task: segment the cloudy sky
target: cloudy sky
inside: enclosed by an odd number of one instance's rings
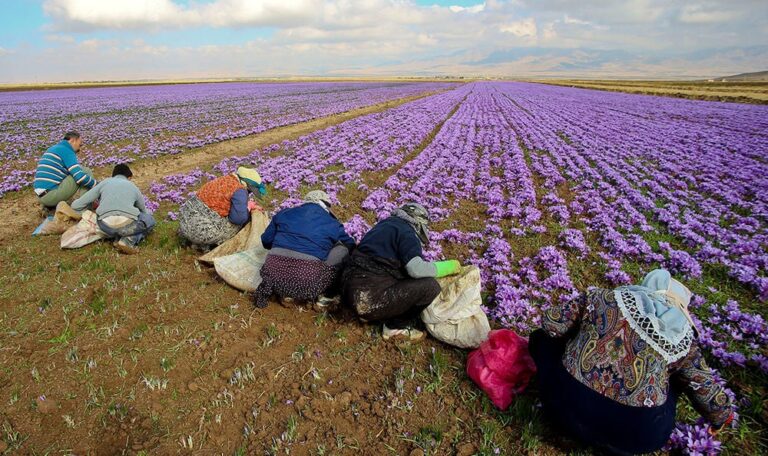
[[[768,0],[579,0],[445,0],[0,0],[0,82],[27,82],[304,75],[311,76],[466,75],[471,76],[700,78],[768,69]]]

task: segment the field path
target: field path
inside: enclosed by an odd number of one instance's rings
[[[130,164],[134,175],[134,181],[144,193],[151,183],[165,176],[191,170],[199,167],[204,169],[216,164],[224,158],[246,154],[284,140],[292,140],[315,131],[339,124],[357,117],[384,111],[412,101],[439,93],[435,91],[393,100],[337,114],[275,128],[256,134],[192,149],[181,154],[164,156],[153,159],[142,159]],[[20,236],[28,236],[41,221],[38,202],[30,188],[0,198],[0,239],[0,247]],[[102,178],[109,175],[111,168],[96,168],[97,177]]]

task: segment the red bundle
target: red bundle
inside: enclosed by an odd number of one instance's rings
[[[531,378],[536,373],[536,367],[528,349],[528,341],[511,330],[502,329],[491,331],[488,339],[476,350],[470,353],[467,363],[467,374],[488,396],[494,405],[501,410],[507,409],[516,395],[525,390]]]

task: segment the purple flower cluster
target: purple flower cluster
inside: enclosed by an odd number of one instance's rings
[[[693,425],[678,423],[670,436],[670,440],[664,449],[665,451],[680,450],[684,454],[692,456],[715,456],[719,454],[721,450],[721,442],[708,433],[708,427],[701,420]]]
[[[182,204],[194,191],[198,187],[205,181],[218,177],[214,174],[204,172],[198,168],[187,173],[174,175],[165,176],[160,182],[153,182],[150,186],[149,192],[155,199],[158,203],[163,202],[170,202],[176,204]]]
[[[346,232],[355,239],[358,243],[371,227],[360,215],[356,214],[348,221],[344,225]]]
[[[707,309],[710,314],[705,323],[699,319],[700,336],[699,341],[703,347],[710,348],[713,355],[725,365],[745,366],[750,360],[763,372],[768,373],[768,363],[766,363],[765,348],[768,344],[768,325],[761,315],[742,311],[736,301],[728,300],[725,306],[714,304],[709,305]],[[741,350],[735,350],[734,345],[738,345]],[[705,303],[704,299],[700,298],[701,305]]]
[[[686,251],[673,249],[668,242],[659,242],[660,249],[668,254],[668,258],[665,265],[668,270],[674,274],[681,275],[686,278],[697,278],[701,277],[702,271],[701,267],[697,261],[688,253]]]
[[[590,252],[590,248],[587,245],[582,231],[575,229],[569,229],[571,228],[562,230],[557,238],[561,246],[570,250],[578,254],[579,258],[583,258]]]
[[[567,262],[562,252],[553,246],[542,247],[534,257],[525,257],[518,261],[514,273],[511,260],[513,256],[509,243],[500,239],[496,239],[491,241],[483,257],[476,262],[482,269],[484,278],[495,287],[495,292],[490,304],[489,314],[506,326],[527,332],[539,325],[542,310],[551,305],[568,301],[578,296],[578,292],[570,279]]]

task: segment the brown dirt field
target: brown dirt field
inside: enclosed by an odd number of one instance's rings
[[[273,438],[286,447],[294,445],[298,454],[306,453],[308,441],[336,448],[337,437],[350,446],[376,447],[374,434],[383,430],[372,422],[396,413],[385,406],[394,398],[386,398],[394,367],[403,359],[396,346],[381,344],[363,327],[341,316],[333,317],[272,305],[264,310],[255,310],[247,297],[223,285],[209,271],[196,271],[193,255],[186,251],[145,248],[140,256],[118,257],[108,246],[96,244],[33,272],[19,263],[17,272],[31,277],[17,282],[19,287],[32,291],[3,300],[3,311],[27,309],[2,322],[3,328],[32,344],[7,340],[0,355],[3,371],[0,387],[3,405],[0,421],[31,440],[20,448],[40,452],[53,449],[82,454],[137,454],[144,450],[156,454],[186,453],[185,446],[207,450],[200,454],[230,454],[243,444],[249,454],[271,447]],[[43,303],[29,298],[45,276],[72,285],[89,280],[88,286],[76,291],[60,290]],[[57,256],[57,237],[35,239],[6,248],[5,252]],[[297,419],[295,434],[280,440],[290,418]],[[167,385],[152,392],[143,379],[162,379]],[[245,439],[244,427],[250,426],[252,437]],[[365,370],[353,369],[355,363],[366,364]],[[395,435],[389,444],[399,446]]]
[[[223,158],[247,154],[257,149],[286,140],[290,140],[343,122],[364,115],[384,111],[408,102],[431,95],[437,92],[431,92],[394,100],[304,122],[271,129],[261,133],[241,138],[221,142],[190,150],[180,154],[163,156],[156,159],[144,159],[130,164],[134,176],[134,181],[145,193],[151,182],[167,175],[179,173],[200,167],[204,169],[220,162]],[[7,194],[0,201],[0,219],[5,221],[0,227],[0,241],[25,236],[33,231],[40,221],[39,208],[36,197],[29,188],[19,192]],[[112,169],[101,168],[94,170],[98,178],[108,176]]]

